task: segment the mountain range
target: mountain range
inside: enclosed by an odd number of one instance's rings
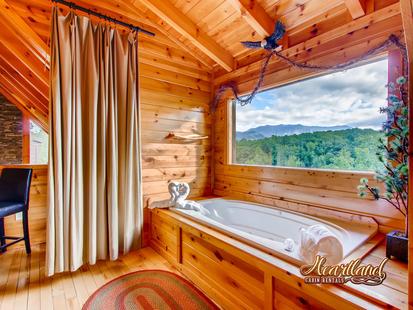
[[[268,125],[251,128],[246,131],[242,132],[238,131],[236,133],[236,139],[239,140],[245,139],[248,140],[256,140],[265,138],[273,136],[282,136],[293,135],[297,134],[318,132],[327,131],[335,131],[342,130],[351,129],[352,127],[346,125],[338,126],[307,126],[299,124],[281,124],[279,125]]]

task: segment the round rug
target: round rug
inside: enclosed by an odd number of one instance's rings
[[[129,309],[127,310],[138,309],[218,309],[218,307],[207,297],[187,280],[176,274],[167,271],[159,270],[143,270],[124,275],[108,282],[100,288],[92,295],[88,299],[82,309],[85,310],[102,310],[106,309],[114,310]]]

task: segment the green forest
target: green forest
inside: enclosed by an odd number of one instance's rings
[[[268,165],[292,167],[322,168],[334,169],[375,171],[383,167],[376,155],[378,148],[380,138],[384,138],[384,133],[370,129],[364,129],[354,128],[345,130],[305,133],[296,135],[280,136],[274,136],[267,138],[256,140],[241,140],[236,142],[236,164]]]

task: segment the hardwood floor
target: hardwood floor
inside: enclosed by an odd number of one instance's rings
[[[32,246],[32,253],[29,257],[23,249],[11,249],[7,252],[0,255],[0,310],[25,309],[56,309],[60,310],[69,309],[80,309],[88,297],[97,289],[105,283],[114,278],[133,271],[145,269],[162,269],[177,272],[168,262],[151,248],[147,247],[129,254],[116,261],[100,261],[95,265],[86,265],[76,272],[60,274],[50,278],[45,277],[45,244]]]

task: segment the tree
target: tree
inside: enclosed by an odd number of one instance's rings
[[[273,166],[277,166],[277,148],[275,144],[274,144],[271,149],[271,153],[272,161],[271,165]]]
[[[236,146],[236,162],[240,164],[248,164],[281,166],[334,169],[365,170],[375,171],[381,167],[381,163],[375,154],[379,139],[385,135],[382,132],[370,129],[353,128],[344,130],[307,133],[285,136],[274,136],[257,140],[238,140]]]

